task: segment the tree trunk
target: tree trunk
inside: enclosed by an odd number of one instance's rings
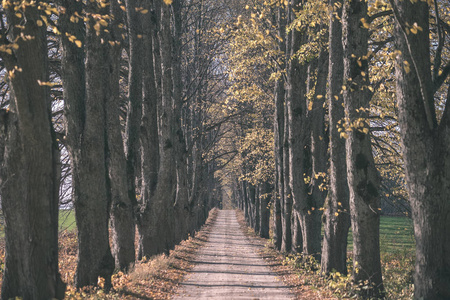
[[[79,249],[76,276],[76,286],[80,287],[97,284],[98,276],[105,278],[107,288],[111,285],[111,276],[114,269],[114,262],[109,244],[108,217],[111,203],[108,182],[109,181],[106,160],[107,132],[106,104],[110,96],[109,52],[105,43],[101,44],[101,40],[106,38],[101,30],[98,35],[95,29],[95,20],[90,20],[89,25],[86,29],[86,41],[84,41],[82,31],[84,26],[81,19],[76,23],[69,22],[69,18],[76,10],[80,15],[82,9],[81,4],[70,1],[64,1],[66,9],[66,15],[61,21],[63,28],[71,32],[85,44],[86,55],[85,68],[83,49],[79,49],[64,36],[63,41],[63,53],[62,68],[66,118],[67,141],[72,163],[73,185],[73,195],[78,233],[78,243]],[[86,12],[92,14],[108,14],[108,8],[99,8],[96,3],[87,3]]]
[[[159,33],[159,39],[161,63],[161,100],[159,118],[159,142],[160,164],[158,175],[158,180],[154,198],[151,201],[150,209],[151,213],[149,238],[152,242],[151,248],[143,253],[145,256],[149,256],[164,252],[166,253],[174,247],[174,214],[173,207],[175,199],[176,187],[176,176],[174,123],[173,106],[172,57],[172,38],[170,28],[170,14],[171,6],[161,3],[161,21]]]
[[[300,219],[300,228],[297,226],[293,227],[297,230],[302,230],[302,234],[310,229],[305,227],[306,223],[305,218],[311,208],[307,202],[307,192],[304,178],[305,170],[305,159],[304,152],[309,133],[306,120],[306,77],[307,69],[305,63],[301,63],[295,58],[290,60],[288,67],[287,90],[288,124],[289,166],[289,184],[292,196],[293,215]],[[293,30],[288,41],[290,50],[290,58],[294,57],[305,39],[305,35],[297,30]],[[295,250],[303,249],[307,246],[303,241],[303,245],[297,244],[298,237],[292,246]],[[299,0],[292,0],[292,8],[299,9],[302,2]],[[299,232],[294,232],[294,235],[299,236]]]
[[[347,159],[347,172],[350,195],[350,202],[353,238],[353,278],[355,282],[364,286],[359,293],[364,297],[380,297],[383,293],[383,288],[380,259],[379,231],[380,209],[379,187],[380,183],[380,176],[375,168],[369,132],[368,114],[370,97],[370,92],[367,87],[369,83],[368,72],[368,60],[367,56],[369,31],[361,25],[361,19],[367,17],[367,2],[360,0],[356,1],[345,1],[343,13],[344,82],[344,102],[348,128],[348,137],[346,141]]]
[[[187,161],[187,155],[186,142],[182,126],[182,110],[183,102],[182,91],[183,89],[181,64],[182,52],[182,44],[181,40],[182,22],[181,15],[182,1],[178,0],[174,0],[172,4],[173,10],[173,31],[172,35],[173,45],[172,52],[173,50],[173,70],[172,74],[173,78],[174,117],[175,143],[175,153],[177,173],[177,189],[175,203],[175,219],[176,223],[175,232],[175,242],[177,243],[187,238],[189,230],[189,220],[190,212],[188,186]]]
[[[275,242],[275,247],[277,250],[281,250],[282,238],[283,234],[282,229],[282,206],[285,200],[284,187],[284,174],[283,170],[284,164],[283,160],[284,144],[284,122],[285,118],[284,114],[285,100],[284,102],[285,96],[284,85],[285,81],[283,76],[279,77],[275,84],[274,99],[275,97],[274,128],[274,152],[275,162],[275,194],[273,200],[273,209],[274,229],[273,238]],[[278,8],[276,18],[279,30],[278,33],[282,37],[284,33],[284,12],[282,8]],[[280,41],[278,47],[280,51],[285,47],[284,43]],[[279,72],[283,67],[281,65]]]
[[[260,187],[260,193],[259,191],[260,199],[260,229],[259,233],[260,237],[265,238],[270,238],[269,232],[270,226],[270,211],[269,206],[272,201],[274,190],[273,186],[268,182],[264,182]]]
[[[151,231],[149,220],[151,218],[150,211],[147,207],[151,207],[151,200],[155,193],[158,180],[159,158],[159,149],[157,104],[159,97],[156,86],[155,75],[155,69],[153,57],[156,50],[154,46],[158,42],[154,40],[155,34],[156,26],[153,14],[149,13],[144,16],[143,23],[144,33],[143,37],[144,41],[143,94],[142,122],[140,131],[141,155],[141,175],[142,179],[141,188],[141,198],[139,204],[140,210],[137,217],[137,224],[139,235],[138,259],[142,259],[146,250],[144,249],[150,249],[152,243],[151,236],[147,231]],[[145,2],[144,9],[153,10],[149,2]]]
[[[107,124],[107,165],[109,177],[109,186],[111,201],[111,210],[112,248],[116,269],[126,271],[135,263],[135,225],[133,213],[133,205],[129,197],[128,193],[126,165],[120,120],[120,91],[119,87],[120,71],[120,63],[122,50],[121,35],[122,31],[118,28],[122,20],[122,14],[118,1],[111,1],[111,13],[114,17],[111,22],[110,26],[112,35],[111,40],[115,42],[111,47],[110,52],[111,61],[110,76],[111,95],[107,100],[106,106]]]
[[[328,87],[327,94],[329,114],[329,145],[330,157],[329,188],[323,216],[324,222],[324,236],[322,250],[321,273],[328,274],[334,271],[343,274],[347,274],[347,267],[346,263],[347,253],[347,238],[350,225],[349,193],[348,189],[346,162],[345,139],[341,138],[338,129],[339,122],[344,119],[344,115],[343,100],[341,95],[343,72],[343,63],[342,30],[341,20],[331,14],[329,34],[329,58]],[[342,0],[330,0],[330,6],[335,8],[338,17],[342,17]],[[339,7],[334,4],[341,4]]]
[[[10,37],[17,42],[18,48],[11,55],[2,52],[2,59],[10,76],[11,87],[9,112],[1,111],[0,154],[1,167],[0,182],[3,212],[5,220],[5,241],[6,251],[1,298],[6,299],[18,297],[25,299],[37,299],[64,298],[65,286],[58,271],[58,209],[59,173],[58,166],[60,154],[53,131],[51,120],[51,105],[48,88],[37,83],[48,81],[47,68],[47,43],[45,27],[38,27],[35,22],[40,18],[37,6],[28,6],[23,18],[17,18],[15,10],[16,4],[10,4],[6,9]],[[27,40],[19,38],[20,34],[29,35],[35,38]],[[19,24],[24,25],[23,29],[18,28]]]
[[[127,176],[128,194],[131,203],[135,206],[137,202],[136,195],[137,191],[136,184],[136,178],[139,174],[140,142],[139,144],[141,122],[142,118],[143,74],[142,58],[144,53],[143,48],[143,36],[142,19],[144,15],[135,9],[143,6],[142,0],[125,0],[129,44],[128,59],[128,98],[127,113],[125,135],[125,148]]]
[[[283,179],[284,177],[283,192],[284,196],[281,200],[285,201],[281,203],[282,225],[282,232],[281,251],[285,253],[291,252],[292,248],[292,224],[291,220],[292,216],[292,196],[290,187],[289,182],[289,171],[290,167],[289,158],[289,150],[290,146],[288,140],[289,125],[288,116],[289,108],[287,103],[284,108],[284,117],[283,156]]]
[[[303,253],[307,255],[313,255],[319,262],[321,258],[321,222],[322,212],[319,208],[323,206],[326,195],[326,183],[325,178],[327,170],[327,140],[325,134],[325,111],[324,104],[327,80],[328,58],[328,52],[322,49],[317,60],[317,64],[310,64],[311,71],[308,73],[316,79],[312,101],[312,110],[308,112],[308,121],[311,127],[310,145],[311,180],[307,200],[308,210],[306,214],[302,214],[302,223]]]
[[[416,255],[414,281],[414,299],[450,299],[450,241],[448,237],[450,233],[450,205],[448,198],[450,191],[450,104],[447,100],[444,112],[439,124],[436,116],[434,102],[434,93],[440,86],[439,80],[444,81],[448,74],[440,75],[436,64],[439,57],[434,57],[434,76],[431,75],[429,13],[430,9],[426,2],[392,1],[396,18],[395,31],[394,31],[397,49],[401,51],[398,55],[396,64],[397,94],[401,132],[403,158],[405,163],[405,172],[413,219],[416,244]],[[416,34],[406,32],[407,24],[413,24],[421,27]]]

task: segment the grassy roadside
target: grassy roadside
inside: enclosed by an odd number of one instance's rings
[[[319,275],[320,265],[316,262],[304,258],[299,255],[284,255],[275,250],[271,241],[256,236],[253,230],[248,227],[241,211],[237,211],[238,220],[249,241],[257,246],[261,255],[272,269],[296,295],[298,299],[346,299],[355,298],[356,287],[352,284],[350,277],[339,274],[334,274],[332,279],[328,279]],[[381,259],[383,276],[386,293],[386,299],[412,300],[413,290],[412,278],[414,263],[414,244],[411,240],[411,227],[402,227],[409,224],[407,220],[393,217],[387,217],[388,219],[383,218],[380,228],[381,236]],[[351,273],[351,253],[349,253],[348,273]]]
[[[75,214],[74,210],[72,209],[60,209],[59,212],[59,232],[61,232],[67,230],[71,231],[72,230],[76,229]],[[2,213],[0,211],[0,239],[4,239],[4,221]]]
[[[206,241],[208,235],[212,224],[217,216],[217,208],[210,212],[209,217],[206,223],[196,235],[182,242],[171,251],[169,255],[160,255],[136,263],[133,271],[127,274],[120,272],[114,274],[112,280],[113,288],[108,294],[102,289],[104,283],[99,279],[99,287],[93,287],[80,290],[76,290],[74,286],[74,277],[76,268],[77,250],[77,239],[76,230],[64,230],[60,231],[59,248],[60,271],[63,281],[67,283],[66,299],[170,299],[184,276],[193,266],[191,262],[194,258],[197,251]],[[4,242],[0,246],[0,260],[4,258]],[[0,267],[0,289],[2,280],[3,271]]]

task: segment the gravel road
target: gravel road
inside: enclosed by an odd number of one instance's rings
[[[241,230],[233,210],[221,210],[218,215],[209,235],[207,243],[200,249],[195,261],[195,265],[179,288],[174,300],[185,299],[288,299],[296,299],[290,291],[271,271],[262,258],[256,253],[255,249]]]

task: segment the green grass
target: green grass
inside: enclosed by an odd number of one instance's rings
[[[73,209],[61,209],[59,212],[59,230],[74,230],[76,227],[75,217],[75,213]]]
[[[380,244],[381,252],[404,251],[413,250],[415,245],[413,230],[412,220],[406,217],[400,217],[382,216],[380,222]],[[74,209],[69,209],[65,210],[61,209],[59,213],[59,230],[74,230],[76,227]],[[348,236],[348,251],[352,251],[352,247],[353,243],[351,229]],[[3,227],[0,225],[0,237],[4,236]]]
[[[60,231],[65,230],[74,230],[76,227],[75,218],[75,214],[73,209],[66,209],[68,210],[61,209],[59,212],[59,229]],[[0,238],[3,238],[4,236],[3,217],[1,213],[0,214]]]
[[[415,245],[412,220],[410,218],[404,217],[381,216],[380,223],[380,246],[381,252],[387,253],[395,251],[410,251],[414,249]],[[352,251],[353,242],[351,230],[350,230],[348,238],[348,251]]]

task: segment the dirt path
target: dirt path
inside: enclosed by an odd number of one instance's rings
[[[213,225],[208,240],[195,259],[195,266],[186,277],[186,279],[181,285],[174,299],[233,299],[295,299],[289,290],[270,270],[262,258],[258,255],[241,230],[237,221],[235,212],[231,210],[219,211],[216,221]]]

